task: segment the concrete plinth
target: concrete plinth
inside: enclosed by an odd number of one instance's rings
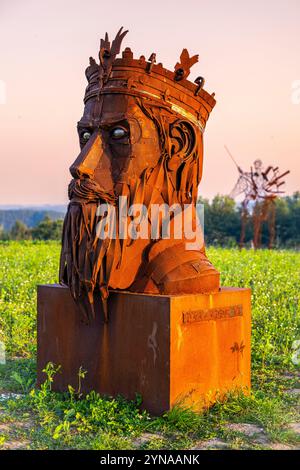
[[[88,372],[81,385],[83,393],[94,390],[107,395],[122,395],[132,400],[137,392],[143,396],[143,407],[155,414],[160,414],[180,401],[197,408],[213,403],[217,396],[227,391],[242,388],[246,390],[250,388],[250,336],[251,314],[249,289],[223,288],[215,294],[179,295],[151,295],[112,291],[109,300],[109,323],[104,324],[100,310],[91,325],[86,325],[80,321],[80,314],[67,288],[56,285],[40,285],[38,289],[38,383],[46,379],[42,370],[49,361],[61,365],[61,372],[55,376],[53,390],[66,391],[69,384],[78,389],[78,371],[80,366]]]

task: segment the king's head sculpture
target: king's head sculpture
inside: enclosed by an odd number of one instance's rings
[[[207,259],[203,243],[198,249],[187,249],[187,232],[181,225],[176,234],[174,228],[176,220],[190,220],[195,226],[197,217],[196,205],[198,186],[202,177],[203,154],[203,133],[210,113],[215,104],[215,98],[203,89],[204,79],[199,76],[194,83],[187,80],[192,65],[198,61],[198,56],[191,57],[184,48],[174,71],[166,70],[160,63],[156,64],[156,56],[153,52],[148,60],[143,56],[135,60],[130,49],[125,47],[121,58],[117,58],[123,39],[127,32],[121,29],[111,44],[107,35],[100,41],[99,64],[92,58],[85,74],[88,82],[84,98],[84,113],[78,124],[78,130],[81,152],[69,169],[73,178],[68,191],[70,201],[64,223],[60,269],[60,282],[68,286],[86,321],[97,314],[98,304],[106,322],[109,312],[107,301],[110,289],[119,289],[151,294],[186,294],[216,292],[219,288],[219,273]],[[164,228],[165,217],[161,211],[162,206],[165,211],[171,208],[168,221],[168,231]]]

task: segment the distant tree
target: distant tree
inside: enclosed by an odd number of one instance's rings
[[[225,245],[233,246],[237,244],[239,235],[240,225],[240,220],[237,208],[236,207],[235,201],[228,196],[216,195],[210,204],[207,199],[201,199],[197,202],[204,203],[204,227],[205,239],[208,244]]]
[[[300,192],[296,192],[291,196],[289,196],[282,198],[276,200],[276,232],[278,244],[281,246],[285,246],[289,247],[300,246]]]
[[[35,227],[46,217],[44,216],[48,216],[53,220],[64,218],[64,212],[45,208],[37,209],[24,208],[22,209],[2,209],[0,204],[0,225],[3,225],[3,230],[10,231],[17,219],[26,224],[29,229]]]
[[[210,203],[207,199],[200,199],[197,201],[204,204],[204,225],[205,239],[207,244],[214,244],[224,246],[230,246],[237,245],[240,237],[241,221],[241,206],[236,204],[229,196],[216,195]],[[291,196],[287,196],[276,199],[276,247],[288,247],[295,248],[300,247],[300,192],[296,192]],[[253,238],[253,225],[251,216],[250,214],[246,227],[246,242],[250,243]],[[267,221],[263,223],[262,238],[262,245],[267,246],[269,237]]]
[[[13,240],[21,240],[30,239],[31,237],[30,229],[25,224],[19,220],[16,220],[16,221],[12,227],[10,232],[10,236],[9,238]]]
[[[4,229],[3,225],[0,225],[0,241],[5,241],[9,240],[10,237],[8,232],[5,230]]]
[[[38,225],[31,230],[32,238],[39,240],[61,240],[63,221],[62,219],[55,220],[51,220],[47,215]]]

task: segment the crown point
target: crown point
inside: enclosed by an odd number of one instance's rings
[[[133,59],[133,54],[130,48],[128,47],[126,47],[122,54],[122,58],[129,59]]]
[[[163,73],[163,65],[161,62],[157,64],[156,67],[156,71],[160,73]]]
[[[174,79],[175,81],[179,81],[183,79],[185,74],[185,72],[183,68],[177,68],[174,75]]]
[[[202,88],[203,88],[205,81],[205,79],[201,76],[200,76],[196,78],[194,82],[197,86],[196,91],[195,89],[194,95],[197,96]]]
[[[149,58],[148,60],[147,67],[147,72],[150,73],[151,73],[153,66],[156,61],[156,53],[152,53]]]
[[[149,58],[148,61],[152,63],[155,63],[156,61],[156,53],[152,53]]]
[[[93,57],[89,57],[89,66],[86,68],[85,73],[87,79],[89,83],[93,77],[98,74],[99,70],[99,66],[98,65]]]
[[[174,79],[175,81],[179,81],[188,77],[190,73],[190,69],[198,60],[199,56],[195,55],[191,57],[190,56],[187,50],[188,49],[183,49],[183,50],[180,57],[180,62],[177,62],[175,66],[175,70]]]

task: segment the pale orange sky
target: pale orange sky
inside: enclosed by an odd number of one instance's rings
[[[83,112],[83,95],[86,84],[84,73],[90,55],[97,57],[100,39],[107,30],[112,37],[121,25],[130,30],[122,45],[131,47],[135,56],[144,55],[148,58],[152,52],[156,52],[158,61],[172,70],[184,46],[193,54],[199,54],[200,62],[193,67],[190,80],[202,74],[206,80],[205,89],[216,94],[217,104],[210,117],[205,134],[204,174],[199,193],[206,197],[229,193],[234,185],[237,175],[235,168],[224,149],[224,143],[228,146],[240,165],[247,170],[255,158],[261,158],[266,166],[273,163],[283,170],[290,169],[286,187],[288,194],[300,188],[300,106],[292,103],[292,83],[300,78],[300,0],[253,0],[249,1],[227,0],[187,0],[180,2],[172,0],[131,1],[73,0],[0,0],[0,84],[6,84],[6,104],[0,104],[0,151],[1,165],[0,204],[55,204],[67,202],[66,188],[70,178],[68,168],[79,152],[76,124]]]

